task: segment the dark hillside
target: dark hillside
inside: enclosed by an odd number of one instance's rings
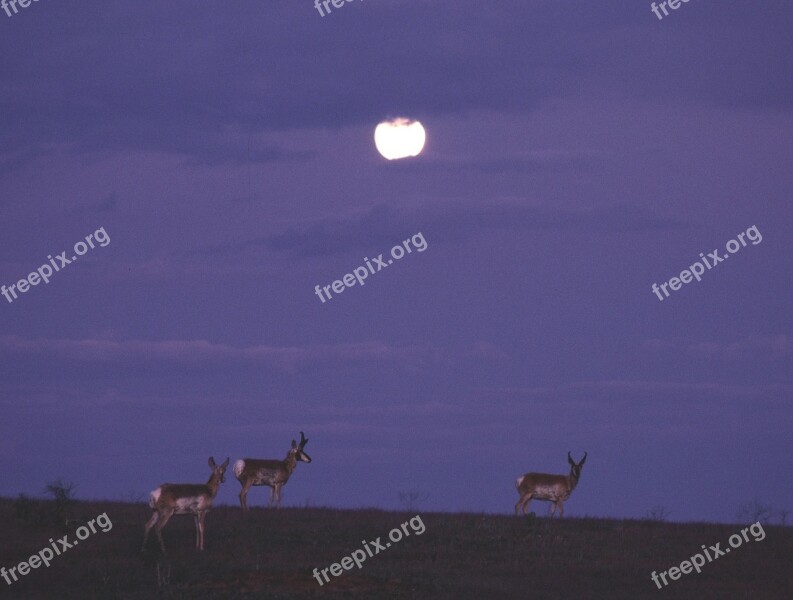
[[[765,540],[748,542],[703,567],[702,572],[685,575],[660,591],[650,579],[651,571],[664,571],[696,554],[703,544],[727,546],[729,536],[741,530],[739,525],[688,524],[567,518],[563,520],[498,515],[419,513],[426,529],[406,527],[411,534],[343,574],[320,586],[312,574],[314,568],[324,569],[379,537],[384,547],[390,530],[416,515],[373,510],[283,509],[279,512],[254,509],[246,520],[237,507],[218,507],[208,515],[205,553],[195,552],[193,521],[188,517],[174,518],[164,530],[167,558],[159,557],[154,538],[144,555],[140,550],[143,528],[150,511],[142,504],[80,503],[74,513],[86,521],[106,511],[114,526],[108,533],[97,532],[55,559],[49,568],[39,567],[9,586],[0,579],[2,597],[35,598],[328,598],[405,599],[516,598],[718,598],[787,599],[793,597],[793,530],[767,525]],[[45,503],[20,509],[16,500],[1,500],[0,566],[10,568],[65,534],[47,520],[52,508]]]

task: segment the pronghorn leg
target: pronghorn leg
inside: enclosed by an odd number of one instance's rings
[[[202,551],[204,550],[204,542],[205,522],[205,518],[206,512],[201,512],[197,518],[199,528],[200,536],[200,541],[198,549]]]
[[[528,505],[532,498],[532,493],[521,496],[516,506],[516,514],[519,514],[519,508],[525,516],[526,513],[526,509]]]
[[[194,521],[196,532],[196,549],[200,549],[200,530],[199,515],[195,513],[194,517]]]
[[[159,518],[159,514],[157,510],[154,510],[152,515],[148,522],[146,523],[145,528],[144,538],[142,547],[142,551],[145,551],[145,549],[149,534],[151,529],[157,522]]]
[[[563,504],[562,500],[561,502],[560,500],[559,505],[560,518],[562,518],[564,513]]]
[[[274,488],[275,495],[276,499],[276,509],[279,509],[280,507],[281,484],[276,484]]]
[[[162,512],[159,517],[158,521],[155,527],[155,532],[159,541],[160,546],[163,553],[165,553],[165,548],[164,543],[161,532],[162,530],[174,513],[174,509],[170,509]]]
[[[515,506],[515,514],[518,515],[520,514],[520,509],[522,502],[523,499],[522,496],[521,496]]]
[[[248,512],[247,501],[247,494],[250,489],[252,485],[253,479],[248,479],[243,485],[242,489],[239,495],[241,505],[243,512]]]
[[[274,500],[275,488],[276,487],[272,486],[270,492],[269,500],[268,504],[268,508],[272,508],[273,502]]]

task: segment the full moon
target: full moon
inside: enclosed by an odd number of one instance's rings
[[[417,156],[423,148],[426,140],[426,133],[420,122],[402,118],[398,118],[393,120],[381,122],[375,129],[374,138],[376,146],[381,155],[389,160],[399,159],[407,157]]]

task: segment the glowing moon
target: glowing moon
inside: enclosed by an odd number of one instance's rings
[[[426,133],[420,122],[402,118],[398,118],[393,120],[381,122],[375,129],[374,138],[376,146],[381,155],[389,160],[417,156],[423,148],[426,140]]]

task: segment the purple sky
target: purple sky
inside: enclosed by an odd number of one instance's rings
[[[79,497],[117,499],[147,492],[164,481],[204,481],[207,456],[280,458],[303,429],[314,463],[301,465],[283,492],[283,504],[399,507],[398,491],[427,492],[426,509],[511,512],[517,499],[513,480],[527,470],[567,474],[566,452],[590,454],[566,514],[639,517],[654,505],[667,506],[675,520],[734,520],[738,505],[753,499],[793,509],[791,424],[793,420],[793,318],[791,312],[793,193],[793,8],[789,2],[690,2],[659,22],[645,1],[430,1],[356,0],[321,18],[310,0],[197,5],[188,1],[80,3],[40,0],[9,19],[0,11],[0,283],[8,286],[103,226],[111,240],[9,304],[0,296],[0,451],[6,460],[0,495],[37,494],[56,476],[77,482]],[[323,305],[313,292],[419,231],[429,245]],[[373,130],[381,119],[400,116],[422,120],[428,144],[417,159],[387,162],[374,149]],[[755,224],[763,237],[661,302],[650,290]],[[236,504],[239,485],[231,476],[218,500]],[[248,502],[261,506],[268,492],[257,487]]]

